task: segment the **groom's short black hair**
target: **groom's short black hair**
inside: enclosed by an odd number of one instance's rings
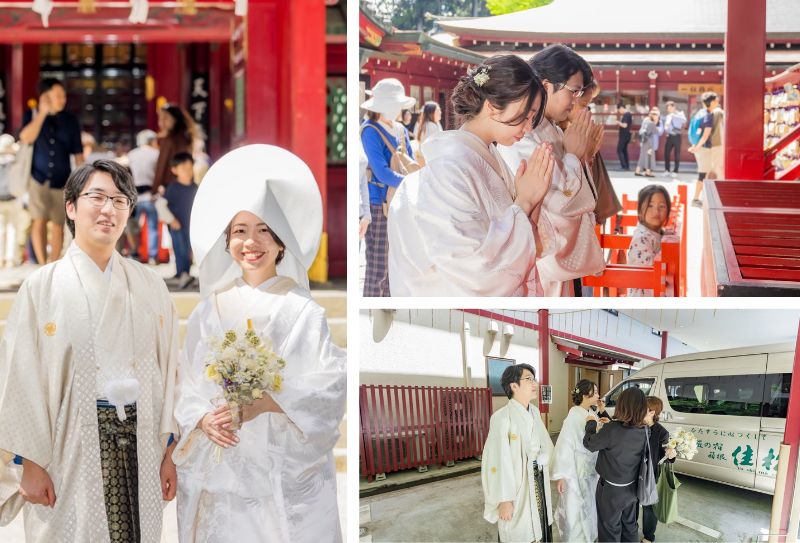
[[[505,393],[510,400],[513,396],[513,392],[510,384],[515,383],[519,385],[524,370],[526,369],[531,372],[535,380],[536,376],[536,373],[534,368],[530,365],[525,363],[513,365],[505,369],[501,377],[501,385]]]
[[[117,188],[129,199],[131,206],[129,210],[129,217],[134,212],[137,199],[137,191],[130,170],[114,161],[102,159],[89,163],[85,163],[73,170],[68,179],[64,188],[65,207],[69,201],[76,206],[77,201],[94,172],[102,172],[109,175]],[[66,222],[71,234],[75,236],[75,222],[67,216]]]

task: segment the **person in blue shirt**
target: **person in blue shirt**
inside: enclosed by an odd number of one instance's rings
[[[176,176],[177,181],[168,184],[163,197],[156,202],[156,206],[160,219],[168,224],[176,263],[176,276],[172,279],[177,280],[177,288],[181,290],[186,289],[194,282],[194,278],[190,275],[191,261],[191,249],[189,236],[191,211],[197,191],[197,186],[193,180],[193,168],[194,162],[191,154],[184,152],[179,152],[171,158],[171,173]]]
[[[26,111],[23,117],[23,127],[20,132],[20,141],[33,146],[31,181],[29,185],[29,210],[32,220],[32,243],[37,263],[43,264],[57,260],[60,256],[63,244],[65,216],[64,187],[72,169],[70,155],[74,156],[76,166],[83,163],[80,129],[78,119],[65,109],[67,97],[63,83],[57,79],[47,78],[39,82],[39,97],[37,109]],[[47,229],[48,221],[51,225],[50,256],[47,255]]]
[[[695,155],[698,165],[698,172],[706,172],[705,175],[700,174],[696,184],[694,197],[691,204],[696,207],[702,207],[702,201],[700,197],[702,193],[704,178],[713,179],[721,178],[722,155],[721,126],[722,113],[719,109],[719,99],[716,93],[710,91],[703,93],[701,98],[704,108],[704,115],[700,123],[700,139],[687,150]]]
[[[366,268],[363,296],[382,296],[390,296],[388,277],[388,244],[386,211],[384,205],[391,193],[390,189],[398,188],[403,178],[401,174],[392,170],[390,166],[394,150],[403,144],[409,157],[414,157],[407,130],[397,119],[403,109],[411,108],[417,100],[406,95],[403,85],[397,79],[389,78],[378,82],[372,90],[372,97],[360,106],[369,112],[367,120],[361,125],[361,140],[368,163],[367,177],[369,194],[370,224],[365,234]],[[387,141],[393,148],[387,147]]]

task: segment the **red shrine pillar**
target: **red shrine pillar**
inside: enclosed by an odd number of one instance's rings
[[[550,345],[549,320],[549,311],[541,308],[538,312],[538,344],[541,373],[539,377],[540,385],[549,385],[549,349]],[[549,411],[549,404],[543,404],[541,400],[541,392],[539,395],[539,410],[544,415],[543,420],[546,427],[548,426],[548,418],[546,415]]]
[[[800,445],[800,387],[795,386],[790,389],[783,444],[789,447],[788,467],[780,516],[779,531],[775,532],[781,542],[784,538],[788,541],[790,535],[794,540],[797,536],[797,526],[790,526],[792,508],[797,507],[796,502],[800,500],[800,496],[795,496],[794,491],[798,475],[798,461]],[[796,379],[800,372],[800,328],[799,326],[792,374]]]
[[[186,45],[177,43],[149,43],[147,51],[148,78],[152,78],[152,89],[149,80],[146,86],[147,112],[148,126],[158,132],[157,116],[158,108],[165,102],[175,103],[186,109],[188,96],[184,91],[185,87],[186,59]],[[176,59],[173,63],[162,61],[167,58]]]
[[[764,179],[763,124],[764,108],[763,104],[766,39],[766,0],[728,0],[727,29],[725,37],[724,95],[725,125],[724,137],[725,155],[725,179],[759,180]]]
[[[30,100],[38,100],[37,88],[39,79],[39,44],[21,44],[17,43],[9,46],[11,48],[9,69],[10,75],[7,79],[7,98],[8,115],[7,132],[16,136],[21,127],[24,112],[28,109]]]
[[[317,259],[309,272],[312,281],[327,281],[327,261],[326,96],[326,20],[325,3],[320,0],[249,0],[246,22],[245,131],[245,142],[250,143],[265,143],[282,146],[296,154],[307,163],[316,178],[323,200],[323,235]]]

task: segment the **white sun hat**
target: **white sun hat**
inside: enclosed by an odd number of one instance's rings
[[[409,109],[416,103],[416,99],[405,94],[405,90],[401,82],[394,78],[387,78],[379,81],[371,90],[372,97],[360,105],[362,108],[382,114],[390,120],[394,120],[400,113],[404,109]]]
[[[241,211],[248,211],[261,218],[286,246],[284,257],[277,267],[278,275],[293,278],[298,285],[308,289],[307,271],[317,254],[322,230],[323,215],[321,195],[311,170],[299,157],[284,149],[270,145],[256,144],[235,149],[218,160],[208,171],[197,191],[191,214],[190,235],[192,249],[200,270],[200,292],[204,297],[241,276],[242,270],[226,250],[225,230],[235,215]]]

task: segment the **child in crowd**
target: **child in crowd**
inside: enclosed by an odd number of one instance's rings
[[[197,190],[194,180],[194,161],[191,154],[187,152],[181,152],[174,155],[171,161],[171,173],[177,177],[177,182],[168,183],[163,198],[159,199],[156,204],[160,220],[168,224],[171,236],[177,271],[175,277],[178,281],[178,289],[187,289],[195,280],[189,273],[191,265],[189,231],[191,210]]]
[[[668,192],[663,186],[654,184],[642,188],[638,195],[638,213],[639,223],[634,231],[632,240],[627,255],[627,263],[631,265],[651,266],[654,261],[661,258],[661,245],[663,241],[676,241],[673,233],[665,231],[664,227],[669,218],[671,209],[671,200]],[[653,295],[653,290],[635,289],[628,289],[628,296],[640,297]],[[672,287],[671,281],[667,280],[667,295],[671,295]]]

